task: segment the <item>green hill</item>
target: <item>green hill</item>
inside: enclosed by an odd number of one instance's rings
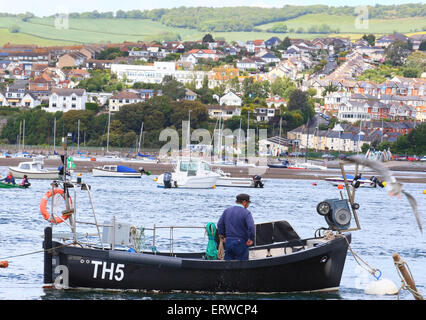
[[[40,45],[84,43],[113,43],[127,41],[180,40],[184,41],[199,40],[207,33],[211,33],[213,37],[224,39],[228,41],[241,40],[267,39],[273,36],[311,39],[320,36],[334,34],[359,38],[365,33],[385,34],[396,31],[403,33],[422,31],[426,29],[426,4],[405,4],[387,6],[377,5],[369,8],[369,29],[357,29],[354,24],[357,17],[355,7],[330,7],[322,5],[306,6],[286,6],[279,8],[232,7],[225,8],[183,7],[168,9],[118,11],[115,15],[111,12],[101,12],[69,13],[68,28],[63,29],[55,27],[55,17],[36,17],[31,14],[0,14],[0,45],[7,43],[34,43]],[[284,25],[288,33],[270,32],[274,30],[282,30]],[[8,31],[13,25],[15,33]]]

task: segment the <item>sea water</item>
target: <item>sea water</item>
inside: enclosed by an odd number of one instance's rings
[[[281,220],[288,221],[301,238],[313,237],[316,230],[327,225],[323,217],[317,214],[316,205],[325,199],[340,198],[340,191],[323,180],[299,180],[267,179],[263,189],[226,187],[206,190],[174,189],[158,188],[153,176],[144,176],[140,178],[102,178],[83,173],[83,181],[90,185],[97,221],[102,223],[114,220],[145,229],[142,245],[146,250],[152,250],[152,233],[148,229],[154,226],[196,226],[200,229],[173,229],[173,251],[178,252],[204,251],[208,240],[202,227],[209,222],[217,222],[223,210],[234,204],[236,195],[240,193],[248,193],[252,201],[249,208],[256,223]],[[390,299],[412,300],[413,296],[406,290],[401,290],[399,297],[366,295],[364,291],[367,284],[376,279],[360,265],[349,250],[339,290],[333,293],[297,294],[232,294],[228,295],[176,293],[159,294],[140,292],[74,291],[43,290],[43,266],[42,239],[44,228],[50,224],[40,214],[40,200],[51,187],[49,180],[31,180],[31,187],[27,189],[0,189],[0,260],[9,260],[9,268],[0,269],[0,300],[16,300],[69,299],[90,300],[97,299],[108,300],[205,299],[336,299],[355,300]],[[400,288],[401,280],[393,262],[392,255],[397,251],[408,265],[420,293],[426,296],[426,238],[418,229],[414,216],[406,198],[391,197],[381,188],[358,188],[354,200],[361,205],[358,211],[361,229],[352,233],[351,249],[369,266],[380,270],[383,278],[390,279]],[[77,220],[93,222],[92,208],[87,192],[77,189],[76,196]],[[403,188],[416,198],[424,226],[426,226],[425,211],[426,205],[425,184],[406,183]],[[170,252],[170,229],[158,229],[155,244],[158,251]],[[82,224],[77,231],[96,233],[96,227]],[[54,232],[70,232],[69,227],[63,224],[54,227]],[[356,225],[352,218],[351,227]]]

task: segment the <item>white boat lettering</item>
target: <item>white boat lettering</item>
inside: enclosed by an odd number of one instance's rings
[[[100,275],[102,280],[104,280],[108,274],[108,280],[112,280],[114,279],[117,281],[122,281],[124,278],[124,270],[123,270],[125,266],[124,264],[118,264],[115,266],[115,263],[111,263],[109,268],[108,266],[107,268],[107,262],[97,261],[92,260],[91,264],[94,264],[95,268],[94,266],[93,278],[97,279],[100,273]],[[99,273],[99,269],[101,269],[100,271]],[[101,268],[98,267],[101,266]],[[115,270],[114,269],[116,266]]]

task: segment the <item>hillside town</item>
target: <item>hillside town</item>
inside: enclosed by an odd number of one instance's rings
[[[6,44],[0,48],[0,107],[31,109],[38,107],[51,113],[86,109],[87,104],[97,104],[99,112],[115,114],[124,106],[144,102],[164,93],[159,88],[166,78],[175,80],[184,86],[185,94],[176,100],[202,101],[199,91],[207,86],[211,96],[204,98],[209,117],[213,119],[227,119],[241,115],[244,109],[253,115],[255,123],[262,123],[274,128],[274,136],[267,141],[269,153],[276,155],[294,145],[301,149],[330,150],[360,152],[363,144],[394,142],[402,135],[410,133],[418,124],[426,121],[426,73],[422,70],[414,76],[391,75],[381,82],[359,79],[364,73],[378,68],[390,58],[385,49],[397,42],[410,44],[408,55],[422,50],[426,35],[421,34],[410,37],[395,33],[376,38],[374,43],[365,39],[352,41],[348,38],[318,38],[311,40],[272,37],[264,40],[226,42],[225,40],[215,40],[208,33],[202,40],[189,42],[167,41],[160,43],[128,42],[113,44],[95,44],[49,47],[40,47],[33,45]],[[307,93],[314,103],[315,116],[296,128],[284,128],[281,121],[284,112],[288,109],[289,95],[278,89],[279,81],[286,81],[295,89]],[[117,83],[109,90],[103,90],[87,84],[98,74],[106,75]],[[247,92],[247,83],[268,83],[261,96],[254,92]],[[244,97],[254,98],[249,103]],[[287,135],[281,138],[281,131]]]

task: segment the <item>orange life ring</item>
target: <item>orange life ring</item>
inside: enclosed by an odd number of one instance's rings
[[[52,221],[56,224],[61,224],[64,220],[68,219],[69,215],[63,215],[60,217],[56,217],[52,220],[50,214],[47,209],[47,205],[48,199],[52,197],[53,195],[60,194],[65,200],[64,191],[65,190],[56,188],[57,189],[54,189],[52,194],[52,189],[45,193],[45,194],[42,198],[41,202],[40,203],[40,210],[42,215],[45,219],[46,220],[50,222]],[[70,206],[72,209],[72,200],[69,196]]]

